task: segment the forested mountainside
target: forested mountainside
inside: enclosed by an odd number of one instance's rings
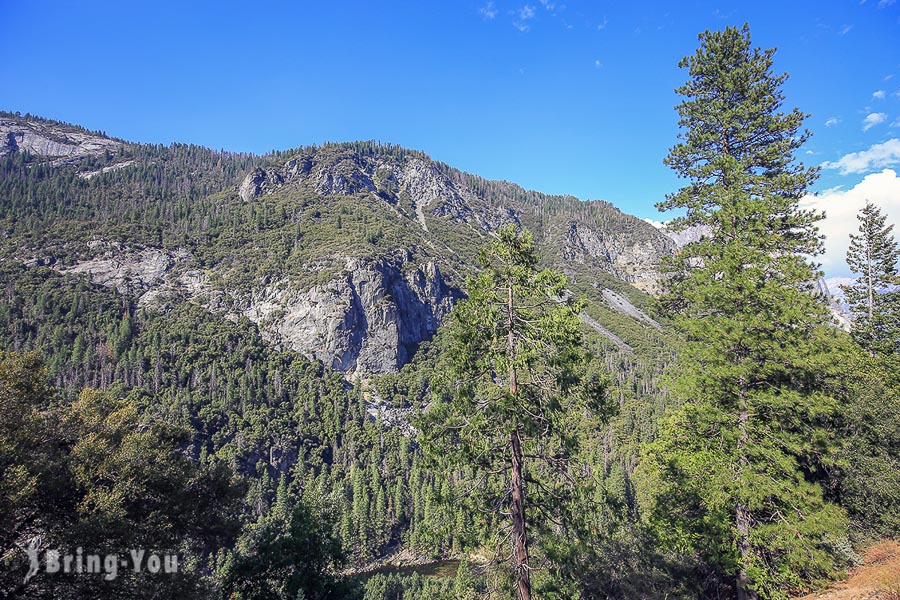
[[[128,294],[142,306],[163,307],[189,300],[233,320],[243,316],[258,324],[264,336],[342,372],[368,374],[393,373],[409,361],[418,344],[431,338],[461,291],[462,282],[488,233],[504,223],[517,223],[535,232],[544,262],[567,273],[575,286],[593,300],[588,313],[612,332],[606,337],[625,349],[654,336],[657,325],[645,316],[646,292],[658,288],[660,259],[673,251],[674,243],[653,227],[600,201],[589,202],[528,192],[510,183],[483,180],[436,162],[421,153],[371,142],[327,145],[256,157],[216,152],[193,146],[158,147],[126,143],[56,123],[6,114],[0,126],[7,139],[2,176],[3,258],[50,266],[58,272],[90,274],[93,280]]]
[[[604,202],[545,195],[457,171],[418,152],[370,142],[328,145],[259,156],[242,155],[177,144],[166,147],[129,143],[59,122],[4,113],[0,125],[5,141],[0,158],[0,206],[3,349],[19,352],[38,351],[62,402],[72,402],[84,388],[105,390],[143,415],[190,431],[186,451],[201,465],[228,464],[244,482],[244,520],[259,526],[281,494],[326,507],[351,571],[362,570],[388,554],[414,560],[466,556],[486,537],[492,523],[439,501],[468,486],[473,472],[460,471],[454,478],[436,477],[421,455],[411,417],[428,399],[429,382],[442,344],[439,325],[464,292],[464,278],[473,273],[478,249],[499,226],[509,222],[534,231],[542,262],[568,274],[570,294],[586,296],[582,324],[614,379],[609,394],[619,414],[597,437],[590,452],[608,513],[596,514],[593,527],[611,532],[610,544],[632,544],[628,514],[636,507],[630,478],[640,442],[651,440],[667,399],[657,378],[673,354],[673,338],[647,296],[659,285],[659,261],[676,247],[660,231]],[[613,581],[634,575],[627,568],[597,586],[653,585],[653,581]]]
[[[865,597],[894,599],[900,582],[885,558],[900,530],[900,248],[883,208],[866,201],[850,240],[842,304],[832,303],[814,258],[825,250],[821,213],[803,208],[821,173],[804,162],[808,115],[786,104],[786,74],[775,69],[775,50],[754,47],[748,25],[699,33],[697,51],[678,62],[688,78],[677,90],[678,137],[663,160],[682,184],[655,205],[677,215],[658,229],[603,202],[541,194],[458,171],[417,151],[374,142],[334,143],[251,156],[180,144],[148,146],[27,114],[0,113],[0,378],[0,598],[197,598],[211,600],[566,600],[671,598],[785,600],[821,590],[867,560]],[[866,116],[864,131],[886,120],[885,112]]]
[[[183,145],[136,144],[31,115],[0,113],[0,436],[0,596],[52,598],[287,598],[401,600],[491,597],[590,598],[736,597],[786,598],[824,584],[855,563],[860,542],[897,535],[898,438],[895,295],[883,295],[867,307],[858,288],[851,336],[838,327],[814,286],[815,271],[796,251],[816,246],[810,214],[793,213],[792,194],[762,196],[758,210],[789,215],[760,224],[709,183],[671,196],[695,229],[668,234],[603,202],[541,194],[461,172],[415,151],[373,142],[333,144],[254,156]],[[26,550],[85,546],[107,554],[138,547],[178,556],[181,568],[175,577],[128,569],[102,581],[70,573],[28,578]],[[883,282],[894,281],[897,250],[882,216],[872,207],[858,256],[877,238],[886,255]],[[707,215],[693,205],[697,189],[722,207]],[[788,122],[782,152],[798,143]],[[788,175],[811,180],[815,174],[798,167]],[[515,471],[519,488],[503,479]]]

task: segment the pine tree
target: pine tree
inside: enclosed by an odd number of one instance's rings
[[[900,248],[891,233],[894,224],[886,225],[886,217],[872,202],[867,202],[857,217],[860,223],[858,236],[851,234],[851,242],[847,255],[847,262],[851,270],[860,275],[853,285],[841,286],[853,315],[853,336],[865,348],[874,354],[892,354],[900,350],[900,293],[895,286],[900,285],[896,263],[900,257]]]
[[[778,597],[832,574],[838,566],[836,545],[845,535],[845,516],[839,508],[824,501],[820,481],[833,451],[829,426],[836,403],[823,386],[830,335],[826,309],[810,292],[818,274],[803,257],[821,251],[821,240],[814,227],[819,215],[799,209],[798,201],[818,174],[795,160],[794,153],[810,135],[801,129],[805,115],[796,109],[782,113],[782,86],[788,76],[772,73],[774,49],[752,48],[748,26],[699,35],[700,48],[678,65],[688,69],[690,80],[676,91],[685,98],[677,107],[682,131],[665,162],[690,183],[658,205],[659,210],[684,209],[673,227],[706,226],[710,233],[700,241],[688,244],[671,264],[672,280],[663,301],[686,340],[673,372],[675,393],[683,402],[662,425],[659,438],[646,449],[640,475],[644,483],[644,507],[661,540],[685,552],[699,554],[726,581],[733,581],[737,598]]]
[[[466,493],[477,498],[483,515],[495,515],[503,510],[508,519],[497,536],[498,556],[507,554],[504,540],[511,541],[512,585],[519,600],[532,598],[531,571],[539,567],[531,546],[542,528],[563,527],[566,520],[565,486],[579,477],[570,460],[579,446],[579,434],[597,423],[591,418],[605,413],[602,377],[589,375],[591,362],[583,342],[577,302],[567,298],[565,275],[548,269],[539,269],[531,234],[504,225],[480,255],[481,273],[467,282],[468,298],[456,305],[446,331],[450,339],[443,397],[439,397],[425,417],[423,443],[436,455],[454,465],[476,468],[476,481]]]

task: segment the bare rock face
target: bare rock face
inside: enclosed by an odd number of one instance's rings
[[[408,161],[399,173],[397,178],[402,188],[408,192],[415,192],[416,201],[428,206],[433,202],[443,200],[456,200],[459,196],[458,192],[450,181],[439,172],[435,165],[419,158],[415,158]]]
[[[239,188],[239,195],[245,202],[249,202],[260,194],[262,190],[262,185],[267,177],[264,170],[257,168],[245,177]]]
[[[602,296],[607,305],[614,310],[648,324],[661,332],[662,328],[657,322],[644,312],[635,306],[625,297],[610,289],[602,289]]]
[[[254,295],[242,312],[246,316],[275,338],[291,348],[345,373],[380,374],[394,372],[407,362],[421,342],[431,339],[443,317],[448,314],[460,292],[447,286],[436,263],[432,262],[419,266],[408,263],[398,265],[384,260],[349,259],[343,274],[329,282],[304,291],[291,290],[286,280],[279,282]]]
[[[273,193],[282,186],[307,182],[318,195],[350,195],[362,192],[375,192],[378,188],[373,180],[374,166],[351,153],[344,154],[319,163],[314,163],[309,156],[301,156],[290,159],[279,167],[265,169],[257,168],[245,177],[238,190],[239,194],[246,202],[262,195]]]
[[[304,290],[297,289],[286,279],[269,284],[239,298],[229,296],[229,291],[212,287],[208,275],[194,266],[192,254],[185,249],[126,248],[117,243],[98,240],[88,244],[94,256],[73,265],[53,267],[63,273],[88,275],[92,281],[138,299],[138,305],[164,310],[177,302],[195,302],[232,319],[244,316],[257,324],[265,337],[349,375],[381,374],[395,372],[410,360],[421,342],[431,339],[461,293],[446,283],[436,262],[415,263],[402,259],[374,259],[348,258],[342,273],[326,283]]]
[[[628,353],[633,353],[633,348],[585,312],[583,312],[579,315],[584,323],[615,344],[622,350]]]
[[[94,155],[100,155],[108,150],[112,151],[122,144],[118,141],[92,134],[72,128],[46,122],[21,118],[0,118],[0,156],[19,151],[25,151],[33,155],[56,159],[53,164],[61,164],[73,159]]]
[[[374,192],[376,187],[370,175],[358,161],[349,158],[328,163],[317,170],[314,179],[316,192],[322,195],[349,195],[361,192]]]
[[[95,257],[67,267],[56,267],[63,274],[84,274],[89,276],[93,282],[118,290],[122,293],[137,297],[141,305],[155,304],[166,292],[172,292],[171,272],[176,265],[189,263],[192,259],[190,252],[184,249],[169,251],[152,248],[134,249],[126,249],[116,243],[95,241],[88,244],[96,253]]]
[[[594,262],[605,270],[644,291],[653,293],[658,290],[662,277],[658,269],[663,257],[671,254],[674,250],[674,243],[663,235],[636,236],[626,232],[601,232],[581,223],[572,223],[566,233],[562,246],[562,258],[582,262]],[[647,225],[648,230],[653,230]]]
[[[134,164],[134,160],[126,160],[97,170],[78,173],[78,176],[84,179],[88,180],[100,175],[126,168]]]
[[[710,235],[712,231],[710,227],[705,225],[694,225],[678,231],[672,230],[665,226],[659,229],[668,237],[673,240],[677,248],[680,249],[690,243],[696,242]]]
[[[408,162],[399,174],[394,176],[400,188],[406,192],[411,199],[420,226],[427,231],[425,211],[430,205],[438,203],[430,212],[436,216],[442,216],[451,215],[459,220],[466,220],[471,214],[471,209],[455,190],[450,182],[441,177],[434,165],[420,159],[415,159]]]
[[[284,183],[284,178],[277,172],[274,171],[268,172],[258,167],[246,176],[239,187],[239,195],[246,203],[266,192],[270,193],[279,187]]]
[[[829,281],[821,277],[815,281],[813,293],[822,298],[827,305],[830,313],[837,326],[847,331],[852,330],[852,316],[848,307],[845,302],[843,291],[839,286],[849,284],[855,281],[851,278],[831,278]]]

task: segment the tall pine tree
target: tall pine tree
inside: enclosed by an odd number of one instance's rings
[[[709,235],[686,246],[671,264],[672,280],[663,302],[686,339],[673,373],[675,393],[683,403],[663,423],[658,440],[646,449],[639,477],[643,479],[644,509],[661,540],[688,556],[699,556],[740,599],[776,598],[830,576],[839,566],[837,544],[845,535],[845,516],[839,508],[825,501],[820,483],[832,452],[830,418],[837,405],[825,386],[824,370],[830,335],[826,309],[810,292],[818,273],[803,257],[821,251],[821,240],[814,227],[819,215],[799,209],[798,201],[818,174],[795,160],[794,154],[810,134],[801,129],[805,115],[796,109],[782,113],[782,86],[788,76],[772,72],[774,50],[753,49],[747,25],[699,35],[700,48],[678,65],[688,69],[689,80],[676,91],[685,98],[677,107],[682,131],[665,162],[689,183],[657,206],[660,210],[679,209],[685,213],[672,224],[677,228],[703,226]]]
[[[900,291],[896,288],[900,283],[896,264],[900,256],[900,248],[891,233],[894,226],[886,224],[886,217],[872,202],[867,202],[857,217],[860,223],[858,235],[850,234],[851,242],[847,255],[847,262],[851,270],[859,275],[853,285],[841,286],[853,315],[853,337],[865,348],[875,354],[887,355],[896,353],[900,347]]]
[[[540,269],[531,234],[507,225],[498,230],[494,239],[480,252],[481,273],[467,282],[468,298],[456,305],[446,331],[450,339],[443,392],[426,415],[423,434],[426,447],[457,468],[474,468],[477,480],[464,495],[475,500],[483,521],[502,513],[505,517],[491,523],[499,526],[497,556],[511,556],[511,584],[519,600],[532,598],[531,572],[548,564],[535,556],[534,542],[572,526],[573,486],[585,472],[574,460],[584,434],[594,429],[608,411],[603,399],[605,380],[594,367],[583,341],[578,302],[568,299],[566,276],[549,269]]]

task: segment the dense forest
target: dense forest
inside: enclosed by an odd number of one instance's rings
[[[656,230],[604,203],[538,194],[457,171],[415,151],[372,142],[327,145],[254,156],[185,145],[143,146],[30,115],[2,113],[1,119],[54,131],[60,145],[82,135],[110,141],[101,151],[59,161],[22,150],[0,155],[0,472],[0,596],[33,598],[424,599],[503,598],[786,598],[822,588],[857,564],[865,544],[900,533],[900,248],[878,206],[866,205],[846,261],[858,278],[844,290],[853,321],[850,332],[840,328],[816,288],[819,216],[798,205],[819,174],[794,156],[807,138],[804,112],[783,110],[785,75],[776,74],[774,51],[754,48],[747,26],[700,34],[698,50],[680,62],[689,79],[678,91],[681,134],[665,161],[686,184],[658,205],[661,211],[679,210],[672,231],[704,231],[679,248]],[[293,347],[272,323],[288,323],[283,306],[258,319],[250,308],[264,305],[280,282],[319,300],[345,279],[355,286],[346,304],[364,302],[349,258],[378,265],[391,285],[372,301],[396,332],[403,328],[405,294],[426,306],[453,303],[429,335],[395,334],[397,369],[371,372],[317,360],[338,333],[359,353],[362,322],[348,319],[317,335],[314,354]],[[139,548],[175,569],[109,565],[52,571],[51,552],[125,556]],[[150,268],[129,279],[98,280],[85,265],[122,263],[143,252],[191,284],[166,287]],[[411,188],[440,198],[426,212]],[[665,254],[656,277],[641,272],[657,254]]]

